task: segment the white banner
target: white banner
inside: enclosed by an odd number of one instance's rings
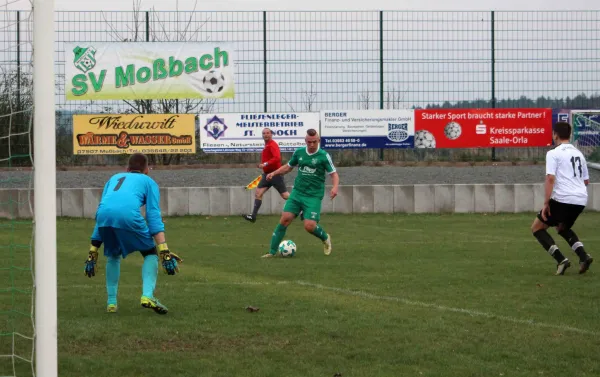
[[[108,43],[94,42],[65,43],[66,65],[65,91],[67,100],[152,99],[215,98],[234,98],[234,47],[228,43],[212,42],[112,42]]]
[[[351,110],[345,111],[330,110],[321,112],[321,129],[322,147],[332,149],[359,148],[414,148],[415,119],[413,110],[405,109],[398,110]]]
[[[207,153],[261,152],[264,148],[264,141],[262,137],[263,128],[269,128],[273,133],[273,138],[279,145],[281,152],[291,152],[305,145],[306,131],[312,128],[319,131],[319,113],[246,113],[212,114],[199,114],[200,122],[200,149]]]

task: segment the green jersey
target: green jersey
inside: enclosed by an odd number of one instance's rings
[[[294,183],[293,191],[297,191],[299,193],[310,197],[323,198],[325,189],[326,173],[330,174],[336,172],[336,170],[330,155],[325,151],[319,148],[316,152],[310,154],[305,147],[296,150],[287,164],[291,167],[298,167],[298,173]]]

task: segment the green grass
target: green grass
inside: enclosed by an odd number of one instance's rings
[[[84,277],[83,268],[93,221],[66,219],[58,220],[59,376],[202,376],[289,377],[330,376],[340,372],[343,377],[365,376],[600,376],[600,285],[597,264],[585,275],[577,275],[577,259],[563,240],[550,231],[565,254],[575,263],[565,276],[554,277],[555,264],[528,231],[534,215],[323,215],[322,226],[333,235],[333,255],[324,257],[321,243],[294,222],[286,235],[299,245],[296,258],[261,259],[278,218],[263,216],[253,225],[239,218],[191,217],[166,219],[168,245],[184,259],[179,276],[159,275],[157,295],[171,310],[163,317],[141,307],[141,256],[134,254],[122,263],[118,314],[105,314],[104,259],[95,278]],[[10,242],[28,244],[31,229],[25,224],[10,232],[0,227],[0,246],[4,254],[3,265],[29,265],[28,249],[4,249]],[[600,258],[599,213],[584,213],[575,228],[590,253]],[[28,310],[28,294],[1,293],[0,308]],[[13,326],[31,330],[25,316],[4,313],[3,331]],[[4,287],[13,283],[26,287],[32,283],[25,271],[8,279],[2,270]],[[17,362],[20,377],[28,375],[27,363]],[[11,374],[10,365],[0,363],[0,375]],[[6,353],[9,338],[2,336],[0,351]],[[256,314],[243,310],[249,304],[261,308]],[[20,342],[20,352],[30,352],[27,341]]]

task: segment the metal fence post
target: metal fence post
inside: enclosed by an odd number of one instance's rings
[[[268,103],[267,80],[267,12],[263,10],[263,72],[263,76],[264,106],[264,112],[268,112]]]
[[[21,104],[21,54],[20,21],[20,15],[21,11],[16,11],[16,39],[17,47],[16,45],[17,55],[16,59],[17,69],[17,94],[16,92],[17,98],[17,105],[20,106]]]
[[[380,94],[380,105],[379,107],[382,111],[384,108],[384,59],[383,55],[384,51],[384,44],[383,40],[384,36],[383,25],[383,11],[379,11],[379,49],[380,57],[379,61],[380,81],[379,96]],[[379,152],[379,160],[383,162],[384,156],[384,150],[382,147]]]
[[[491,107],[496,109],[495,78],[495,19],[495,12],[491,10]],[[496,161],[496,148],[492,146],[491,157],[492,161]]]
[[[150,40],[150,15],[149,11],[146,11],[145,14],[146,35],[146,42],[149,42]]]

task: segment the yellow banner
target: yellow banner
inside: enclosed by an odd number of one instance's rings
[[[130,154],[140,152],[146,154],[196,154],[195,129],[195,114],[86,114],[84,115],[73,115],[73,154],[78,155]]]

